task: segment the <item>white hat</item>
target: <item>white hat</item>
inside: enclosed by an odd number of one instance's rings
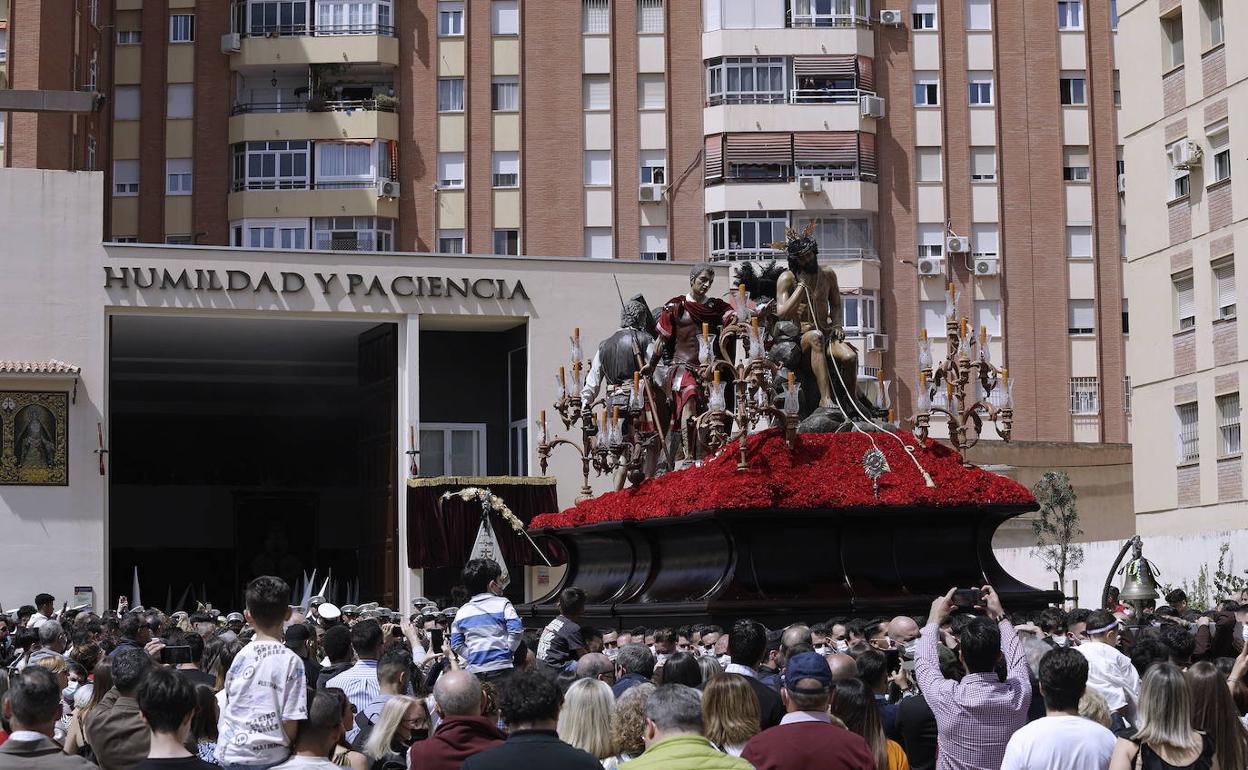
[[[322,620],[335,620],[341,617],[342,613],[340,609],[335,605],[328,602],[324,602],[317,607],[317,613]]]

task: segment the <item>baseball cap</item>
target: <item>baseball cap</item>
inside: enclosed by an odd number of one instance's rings
[[[827,692],[832,684],[832,677],[829,665],[823,656],[815,652],[803,652],[789,658],[783,674],[784,689],[801,694],[821,694]],[[797,687],[796,684],[803,680],[814,680],[819,683],[820,687]]]

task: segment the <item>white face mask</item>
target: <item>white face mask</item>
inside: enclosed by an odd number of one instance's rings
[[[825,656],[831,653],[833,650],[826,645],[820,645],[815,647],[815,652],[822,656]]]
[[[914,659],[917,648],[917,639],[915,640],[911,640],[903,643],[903,657],[910,660]]]
[[[1241,631],[1241,635],[1247,644],[1248,642],[1248,622],[1243,624]]]
[[[1053,642],[1059,647],[1063,647],[1067,646],[1070,642],[1069,636],[1061,635],[1056,635],[1052,637]]]
[[[618,647],[610,647],[612,648],[607,648],[603,651],[611,661],[615,660],[618,654]]]
[[[836,651],[840,653],[844,653],[848,652],[849,646],[848,640],[835,640],[834,643]]]

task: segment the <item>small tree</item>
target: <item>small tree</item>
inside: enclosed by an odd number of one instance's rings
[[[1036,537],[1036,545],[1033,554],[1041,559],[1048,570],[1056,573],[1060,590],[1065,593],[1067,571],[1078,568],[1084,560],[1084,548],[1073,541],[1084,532],[1079,525],[1079,515],[1076,503],[1077,496],[1066,473],[1050,471],[1043,474],[1032,490],[1041,507],[1038,518],[1033,522],[1033,530]]]

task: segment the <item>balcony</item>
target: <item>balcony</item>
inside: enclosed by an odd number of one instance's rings
[[[746,28],[709,31],[702,34],[702,57],[708,59],[723,56],[775,56],[843,54],[853,54],[874,57],[874,33],[868,23],[841,24],[837,26],[815,26],[812,22],[811,26],[791,26],[787,28]],[[848,22],[851,17],[834,17],[836,21]],[[864,18],[854,16],[854,20],[869,21]],[[804,25],[806,16],[799,19]]]
[[[712,249],[710,253],[710,262],[759,261],[782,260],[786,258],[786,253],[782,250],[770,248],[729,248],[720,250]],[[819,252],[819,260],[848,262],[859,261],[878,261],[879,257],[875,249],[849,248],[825,248],[821,246]]]
[[[820,212],[828,210],[878,212],[878,188],[874,175],[855,174],[818,177],[821,189],[816,192],[802,192],[798,177],[756,178],[752,177],[728,178],[719,184],[708,185],[704,190],[705,212],[760,209]]]
[[[876,131],[876,119],[862,115],[859,100],[863,96],[876,96],[875,92],[854,88],[833,90],[792,90],[782,94],[767,94],[716,96],[709,100],[704,111],[704,134],[742,132],[764,130],[813,131]]]
[[[267,28],[259,32],[241,33],[241,50],[230,57],[231,69],[235,71],[256,71],[294,64],[381,64],[396,68],[398,64],[398,43],[393,25],[384,24],[361,24],[357,25],[296,25]]]
[[[228,196],[228,218],[234,220],[255,217],[294,218],[348,216],[370,216],[398,218],[398,199],[377,197],[375,182],[294,183],[236,183]],[[293,184],[302,186],[278,186],[282,184]]]
[[[229,143],[278,139],[398,139],[398,118],[395,113],[396,103],[393,99],[272,102],[247,102],[234,105],[229,122]]]

